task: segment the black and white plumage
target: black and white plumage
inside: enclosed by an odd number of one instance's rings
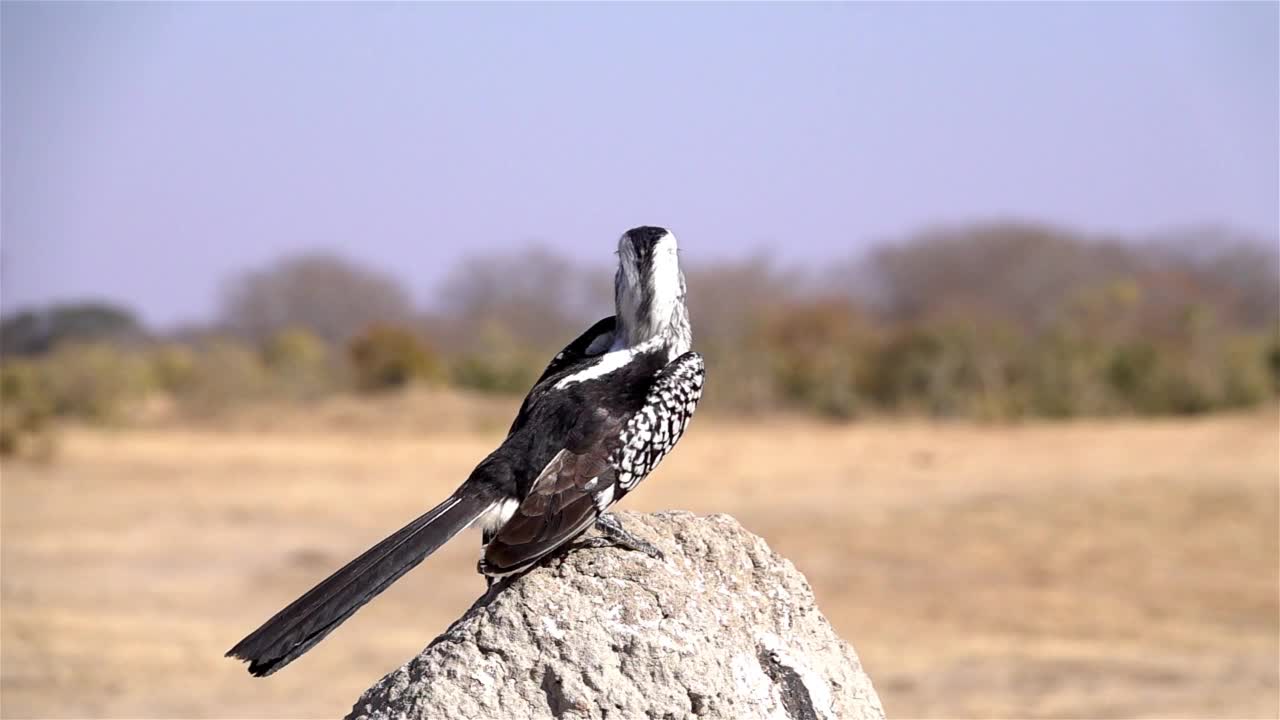
[[[628,534],[606,510],[635,488],[677,444],[696,408],[705,379],[702,357],[691,350],[692,338],[675,236],[660,227],[638,227],[624,234],[618,244],[619,265],[615,278],[615,316],[599,321],[555,356],[525,398],[504,442],[478,465],[468,478],[449,498],[369,550],[303,595],[226,653],[247,661],[252,675],[269,675],[303,654],[368,601],[466,527],[479,522],[484,530],[480,572],[492,579],[525,571],[595,526],[604,534],[592,544],[612,543],[661,557],[656,548]]]

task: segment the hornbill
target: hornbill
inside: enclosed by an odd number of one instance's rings
[[[268,676],[302,655],[379,593],[466,527],[479,523],[483,530],[483,547],[478,569],[489,581],[525,571],[594,526],[602,533],[586,542],[591,546],[615,545],[661,558],[658,548],[629,534],[607,510],[641,482],[680,439],[702,393],[704,366],[701,356],[691,350],[692,336],[675,236],[663,228],[643,226],[624,233],[618,243],[618,266],[615,277],[615,315],[597,322],[554,357],[525,398],[505,439],[447,499],[347,564],[264,623],[226,653],[248,663],[251,675]]]

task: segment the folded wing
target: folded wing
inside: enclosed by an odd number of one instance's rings
[[[587,422],[590,426],[585,433],[576,433],[569,446],[558,452],[538,476],[526,498],[487,546],[480,567],[482,573],[492,576],[502,576],[522,571],[582,533],[592,525],[606,503],[600,504],[601,497],[612,497],[612,487],[615,480],[609,461],[620,435],[623,420],[598,410]]]
[[[566,443],[541,472],[524,500],[487,546],[479,568],[485,575],[500,576],[521,572],[586,531],[607,507],[639,483],[677,443],[694,411],[702,392],[703,364],[698,353],[689,352],[669,364],[654,379],[639,410],[623,415],[602,407],[585,414]]]

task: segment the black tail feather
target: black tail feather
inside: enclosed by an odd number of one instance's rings
[[[492,500],[460,490],[445,501],[373,547],[317,585],[274,616],[225,654],[249,662],[249,673],[261,677],[275,672],[306,652],[361,607],[471,523],[491,505]]]

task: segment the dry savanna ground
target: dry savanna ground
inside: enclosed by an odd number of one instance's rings
[[[1159,422],[1101,421],[1000,427],[902,422],[833,426],[793,420],[744,423],[700,417],[680,447],[626,504],[631,509],[675,508],[733,514],[807,574],[828,617],[861,654],[891,717],[1277,717],[1278,415],[1269,413]],[[250,427],[65,431],[60,458],[47,466],[13,461],[2,466],[2,715],[6,717],[331,717],[343,715],[364,688],[422,648],[481,593],[475,532],[431,558],[297,663],[267,680],[254,680],[221,653],[249,630],[334,568],[438,500],[496,443],[498,429],[456,431],[400,425],[372,427],[358,409],[346,408],[347,422],[271,419]]]

